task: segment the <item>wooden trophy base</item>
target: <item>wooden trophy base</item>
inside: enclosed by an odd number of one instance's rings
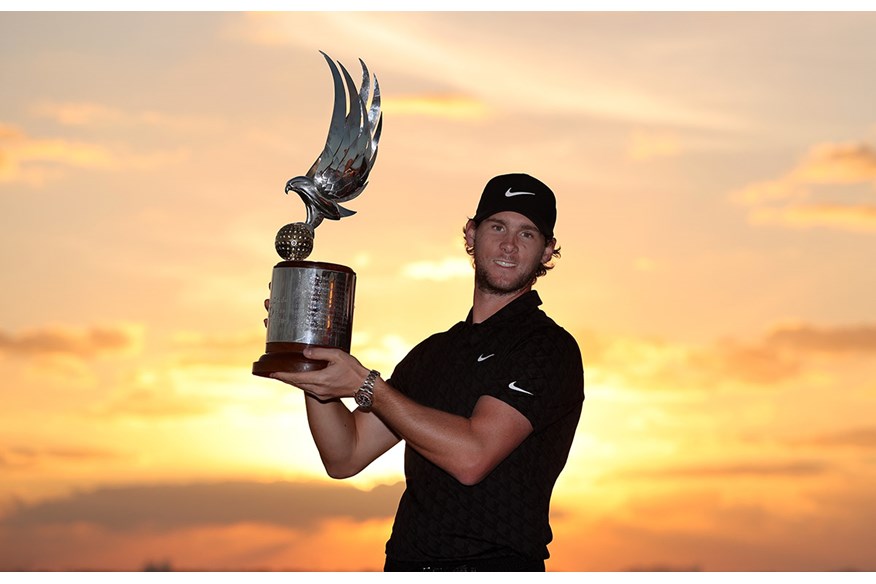
[[[324,369],[328,362],[309,359],[303,355],[304,349],[311,345],[299,343],[273,342],[267,343],[266,352],[259,360],[253,363],[252,374],[268,378],[272,373],[281,372],[304,372]]]

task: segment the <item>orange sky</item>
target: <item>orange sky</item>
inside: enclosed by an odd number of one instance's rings
[[[379,157],[366,192],[348,205],[357,215],[319,226],[312,258],[351,266],[358,274],[353,354],[385,374],[419,340],[464,318],[471,303],[471,274],[460,231],[487,179],[501,172],[525,171],[544,179],[558,194],[557,236],[564,255],[537,287],[548,313],[577,337],[584,356],[587,401],[569,463],[555,490],[551,571],[610,571],[663,568],[725,571],[875,569],[876,509],[876,279],[876,146],[875,14],[867,13],[52,13],[0,13],[0,404],[0,570],[137,570],[154,561],[182,569],[378,570],[403,479],[399,447],[351,481],[325,479],[295,389],[249,374],[264,349],[263,309],[277,228],[305,216],[299,199],[283,195],[285,180],[305,172],[321,150],[330,117],[332,82],[319,48],[356,72],[362,57],[381,82],[385,117]]]

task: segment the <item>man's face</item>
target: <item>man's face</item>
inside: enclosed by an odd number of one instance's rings
[[[466,227],[466,240],[469,246],[473,247],[476,275],[476,286],[482,291],[499,295],[510,295],[529,288],[540,265],[551,258],[556,240],[545,243],[544,237],[535,225],[524,215],[510,211],[504,211],[484,219],[476,228],[471,221]]]

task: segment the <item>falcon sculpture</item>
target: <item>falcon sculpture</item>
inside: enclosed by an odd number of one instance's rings
[[[356,213],[339,204],[356,198],[367,185],[367,180],[376,158],[382,123],[380,108],[380,93],[376,75],[373,80],[373,97],[371,93],[371,77],[365,63],[359,58],[362,70],[362,80],[358,92],[352,77],[339,61],[340,71],[329,56],[320,51],[329,65],[334,83],[334,101],[332,117],[324,149],[305,175],[292,178],[286,183],[285,192],[295,191],[305,204],[307,214],[305,224],[313,230],[325,219],[338,220]]]

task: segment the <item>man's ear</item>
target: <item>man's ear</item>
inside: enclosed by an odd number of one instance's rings
[[[549,242],[547,242],[546,246],[541,262],[543,264],[548,262],[552,257],[554,251],[556,247],[556,239],[552,238]]]
[[[477,227],[474,221],[470,219],[467,222],[464,229],[465,235],[465,239],[467,246],[472,247],[474,246],[476,227]]]

